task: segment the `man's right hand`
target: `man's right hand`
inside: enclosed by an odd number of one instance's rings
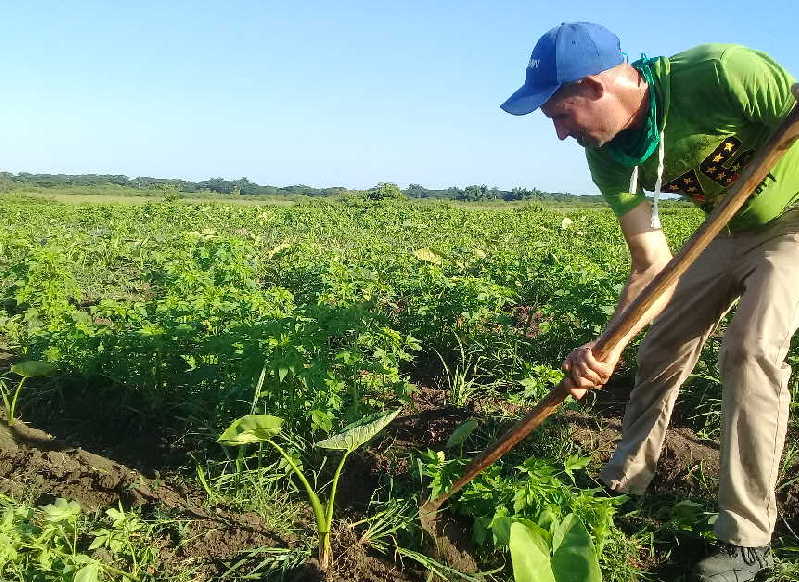
[[[590,342],[570,352],[564,362],[562,367],[565,372],[564,385],[570,392],[575,399],[581,399],[589,389],[595,389],[603,387],[615,370],[619,357],[618,353],[609,355],[606,360],[600,361],[593,355],[592,348],[596,342]]]

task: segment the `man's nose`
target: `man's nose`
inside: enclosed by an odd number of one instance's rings
[[[558,139],[562,141],[569,137],[570,134],[563,124],[558,121],[553,121],[555,129]]]

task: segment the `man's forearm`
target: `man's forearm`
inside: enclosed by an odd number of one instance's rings
[[[622,291],[615,311],[606,329],[616,322],[660,271],[666,264],[654,266],[642,271],[632,271],[625,286]],[[630,331],[623,339],[615,351],[619,354],[629,342],[656,317],[664,308],[673,294],[674,286],[670,286],[663,294],[643,315],[633,326]]]

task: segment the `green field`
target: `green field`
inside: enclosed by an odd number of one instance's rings
[[[448,486],[466,462],[558,383],[563,356],[601,332],[628,272],[628,252],[610,210],[555,208],[532,203],[485,207],[440,202],[374,201],[352,195],[339,200],[249,201],[131,199],[33,193],[3,196],[0,230],[0,335],[5,399],[11,404],[29,361],[49,362],[54,368],[24,380],[11,421],[0,437],[0,580],[93,580],[319,580],[317,519],[296,468],[325,501],[342,454],[322,442],[356,424],[396,411],[397,417],[347,458],[340,475],[330,532],[332,558],[327,580],[513,580],[509,542],[510,523],[526,520],[551,533],[572,523],[596,554],[603,581],[680,580],[712,534],[717,479],[720,390],[715,363],[721,333],[712,337],[678,404],[663,465],[647,497],[608,498],[593,478],[612,450],[635,369],[635,345],[630,346],[617,375],[605,391],[566,406],[513,452],[478,478],[446,507],[466,559],[448,564],[422,540],[417,513],[419,500]],[[799,508],[797,420],[792,421],[778,488],[782,511],[775,540],[780,564],[767,580],[796,580],[799,575]],[[703,220],[698,210],[665,208],[662,222],[673,248],[677,249]],[[236,447],[220,444],[217,437],[243,415],[264,415],[257,442]],[[795,374],[791,386],[796,400],[799,382]],[[788,358],[799,360],[796,344]]]

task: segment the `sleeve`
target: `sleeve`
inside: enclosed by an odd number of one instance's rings
[[[797,80],[767,54],[740,46],[732,46],[725,50],[720,60],[720,83],[727,88],[733,110],[741,113],[746,119],[762,123],[773,130],[790,111],[795,101],[790,88]]]
[[[618,218],[622,216],[643,202],[646,198],[640,185],[637,193],[629,193],[629,187],[632,168],[625,168],[609,158],[608,154],[591,148],[585,148],[586,156],[592,179],[600,191],[603,197]]]

